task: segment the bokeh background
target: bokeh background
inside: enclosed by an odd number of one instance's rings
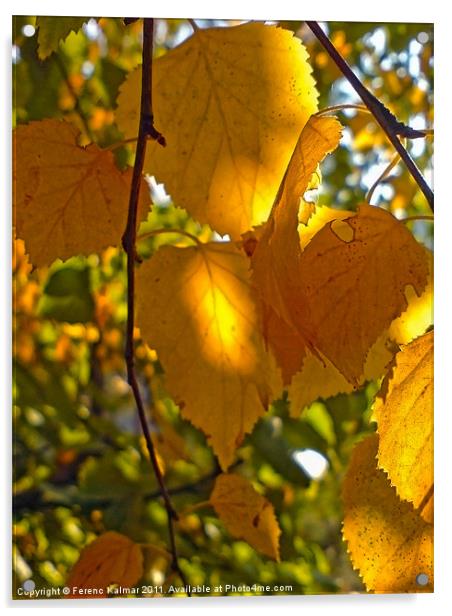
[[[147,546],[145,583],[164,584],[170,565],[162,549],[167,545],[166,515],[146,455],[133,402],[125,379],[124,348],[126,275],[124,254],[117,247],[33,271],[21,240],[14,240],[13,274],[14,294],[14,346],[13,547],[15,588],[32,577],[37,586],[61,586],[84,545],[105,530],[116,530]],[[287,398],[277,401],[238,451],[236,469],[257,483],[274,505],[282,528],[281,563],[275,563],[259,555],[245,542],[232,540],[211,509],[189,511],[194,504],[207,500],[219,468],[203,435],[182,418],[165,389],[164,375],[155,352],[144,345],[136,331],[137,366],[147,407],[151,411],[153,436],[176,510],[185,513],[176,527],[181,565],[191,584],[289,584],[297,594],[363,592],[361,581],[352,569],[341,536],[340,486],[353,445],[363,434],[373,431],[369,410],[379,383],[370,383],[359,392],[314,402],[297,420],[290,418]],[[122,140],[115,123],[115,103],[121,81],[141,60],[141,22],[125,26],[119,18],[90,18],[78,33],[72,33],[47,60],[38,60],[36,18],[24,15],[13,19],[13,125],[58,116],[78,125],[83,141],[108,146]],[[433,29],[431,24],[330,22],[324,26],[335,46],[373,93],[403,121],[417,129],[433,128]],[[322,166],[322,186],[309,198],[337,208],[355,210],[393,157],[392,148],[370,115],[351,109],[338,114],[346,129],[340,147]],[[303,22],[278,22],[299,36],[308,49],[320,96],[319,107],[361,102]],[[372,201],[400,218],[430,214],[425,199],[401,164],[373,192]],[[156,177],[149,180],[155,207],[138,234],[162,227],[181,228],[204,239],[222,239],[175,206]],[[191,35],[192,29],[186,19],[156,20],[156,55],[162,54]],[[429,183],[433,184],[431,136],[409,142],[406,146]],[[150,256],[163,242],[184,245],[184,238],[173,234],[146,238],[138,243],[142,256]],[[432,224],[418,219],[408,224],[417,238],[429,247],[433,247]],[[114,150],[119,167],[131,163],[131,150],[126,146]],[[240,23],[196,20],[200,27]]]

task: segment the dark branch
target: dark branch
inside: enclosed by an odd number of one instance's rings
[[[186,587],[185,578],[179,566],[175,540],[174,522],[177,518],[177,514],[172,505],[157,459],[155,448],[153,444],[135,371],[134,346],[133,335],[135,323],[134,317],[135,309],[135,273],[137,216],[139,196],[146,148],[147,139],[152,138],[164,145],[164,138],[155,128],[153,124],[152,99],[152,64],[153,42],[153,19],[145,18],[143,25],[143,51],[140,117],[139,129],[129,202],[127,226],[122,239],[123,246],[127,256],[127,316],[125,357],[127,368],[128,382],[132,390],[137,408],[139,420],[146,444],[147,449],[166,509],[168,521],[168,528],[172,558],[172,568],[180,577]]]
[[[115,502],[114,489],[110,497],[99,497],[83,495],[73,491],[71,486],[69,494],[67,486],[67,476],[64,482],[59,481],[55,483],[55,477],[45,485],[47,489],[39,488],[32,488],[13,495],[13,513],[18,514],[22,511],[41,511],[45,509],[52,509],[59,506],[72,507],[78,507],[83,511],[88,513],[95,509],[109,506]],[[167,493],[172,496],[188,493],[194,493],[205,492],[209,483],[213,481],[222,472],[218,464],[212,471],[193,482],[167,488]],[[144,500],[148,502],[162,497],[161,490],[143,493]],[[240,460],[232,464],[229,470],[231,471],[242,463]],[[73,474],[74,484],[76,479],[79,465],[77,465]],[[99,455],[99,451],[88,451],[87,455]],[[65,488],[60,488],[62,482]],[[115,444],[115,449],[119,449]]]
[[[434,209],[434,195],[415,163],[399,139],[399,135],[406,138],[418,138],[426,136],[422,131],[418,131],[398,121],[396,117],[365,87],[325,34],[317,22],[313,21],[306,21],[307,25],[315,35],[329,55],[360,97],[388,137],[426,198],[433,212]]]

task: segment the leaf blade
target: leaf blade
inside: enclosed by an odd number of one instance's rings
[[[167,386],[175,401],[182,405],[182,415],[204,432],[218,457],[222,468],[226,469],[233,461],[234,451],[280,389],[280,380],[272,358],[266,353],[257,323],[256,311],[250,285],[247,258],[231,243],[211,243],[196,247],[180,248],[165,245],[137,271],[137,323],[146,342],[157,351],[166,373]]]
[[[38,38],[38,55],[41,60],[45,59],[58,49],[59,43],[67,37],[71,31],[78,31],[84,23],[88,21],[90,17],[66,17],[60,16],[56,17],[48,16],[37,16]]]
[[[304,47],[290,32],[277,27],[254,23],[248,23],[236,27],[199,29],[189,39],[154,62],[153,75],[154,88],[153,97],[156,127],[166,136],[167,148],[159,148],[150,142],[144,168],[164,183],[178,206],[185,207],[198,222],[210,224],[220,235],[229,234],[234,240],[254,225],[266,220],[300,130],[317,107],[317,95]],[[117,122],[125,137],[136,136],[138,108],[137,87],[140,77],[139,69],[126,81],[118,96]]]
[[[257,492],[248,480],[238,474],[223,474],[218,476],[210,498],[210,502],[227,529],[234,537],[245,540],[254,548],[272,559],[279,561],[279,539],[281,532],[275,516],[273,507],[269,501]]]
[[[114,583],[124,587],[133,587],[143,575],[143,556],[140,546],[124,535],[113,531],[108,531],[100,536],[83,549],[78,560],[72,569],[67,580],[67,585],[72,591],[66,598],[72,598],[80,596],[75,589],[96,590],[102,589],[105,593],[101,596],[105,597],[107,588]]]
[[[32,263],[37,266],[48,265],[58,258],[65,260],[75,255],[96,253],[109,246],[119,245],[126,222],[132,170],[121,172],[116,166],[112,153],[101,149],[93,143],[85,148],[78,145],[79,130],[67,122],[51,119],[18,126],[14,132],[14,212],[17,235],[24,240]],[[149,192],[143,178],[140,193],[139,217],[143,218],[149,207]]]
[[[342,493],[345,513],[342,534],[348,545],[348,549],[354,567],[359,570],[367,589],[379,593],[433,591],[433,526],[425,522],[409,503],[400,500],[383,471],[377,468],[376,457],[378,446],[378,435],[371,435],[355,447],[344,482]],[[422,573],[428,575],[429,583],[423,588],[416,583],[417,576]]]
[[[379,465],[388,475],[400,498],[412,502],[415,508],[419,507],[433,490],[433,330],[407,345],[396,355],[392,372],[386,379],[382,386],[383,395],[377,398],[373,408],[373,416],[377,423],[379,436],[378,459]],[[432,512],[429,508],[428,518],[430,521]]]

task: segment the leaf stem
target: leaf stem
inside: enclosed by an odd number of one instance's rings
[[[357,104],[349,103],[351,104],[340,104],[327,107],[320,110],[313,115],[317,116],[321,116],[325,115],[329,113],[333,113],[337,111],[341,111],[345,110],[350,109],[356,110],[361,112],[371,114],[370,110],[365,106]]]
[[[141,241],[149,238],[155,236],[163,234],[171,233],[185,236],[199,245],[204,244],[199,239],[199,238],[192,234],[186,231],[181,229],[164,228],[160,228],[148,232],[142,235],[137,237],[137,241]]]
[[[150,18],[143,18],[143,51],[140,116],[139,130],[130,192],[127,224],[122,240],[123,246],[127,256],[127,315],[125,357],[128,381],[133,393],[138,413],[139,420],[155,476],[157,480],[167,513],[168,528],[172,558],[172,569],[178,574],[185,586],[186,581],[179,565],[176,547],[173,521],[178,519],[177,513],[173,507],[160,469],[150,432],[135,370],[134,345],[133,335],[135,324],[134,316],[135,312],[135,276],[137,215],[139,195],[147,142],[148,138],[152,138],[162,145],[166,145],[163,137],[155,128],[153,123],[152,100],[152,70],[153,36],[154,21]]]
[[[121,147],[130,143],[136,143],[137,141],[137,137],[132,137],[134,138],[128,138],[114,143],[110,145],[103,148],[104,150],[109,151],[113,151]]]
[[[332,43],[316,21],[306,21],[306,23],[343,74],[347,79],[375,118],[404,162],[412,176],[425,196],[432,210],[434,209],[434,195],[415,163],[399,139],[399,135],[408,138],[415,138],[424,137],[424,132],[416,130],[398,121],[396,117],[368,90],[354,73],[351,68]]]
[[[181,512],[181,516],[189,515],[190,514],[201,509],[204,509],[212,506],[211,502],[208,500],[204,501],[202,501],[189,506]]]

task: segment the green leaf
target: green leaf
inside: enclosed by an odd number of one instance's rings
[[[85,267],[82,269],[70,266],[64,266],[51,274],[44,288],[44,294],[39,303],[38,310],[40,316],[51,318],[60,321],[71,323],[85,323],[92,320],[94,315],[94,302],[90,288],[90,275],[89,268]]]
[[[61,40],[63,40],[68,36],[70,32],[79,30],[84,23],[90,18],[86,17],[46,17],[42,16],[37,18],[37,25],[39,29],[38,34],[38,52],[39,58],[43,60],[56,50]]]

